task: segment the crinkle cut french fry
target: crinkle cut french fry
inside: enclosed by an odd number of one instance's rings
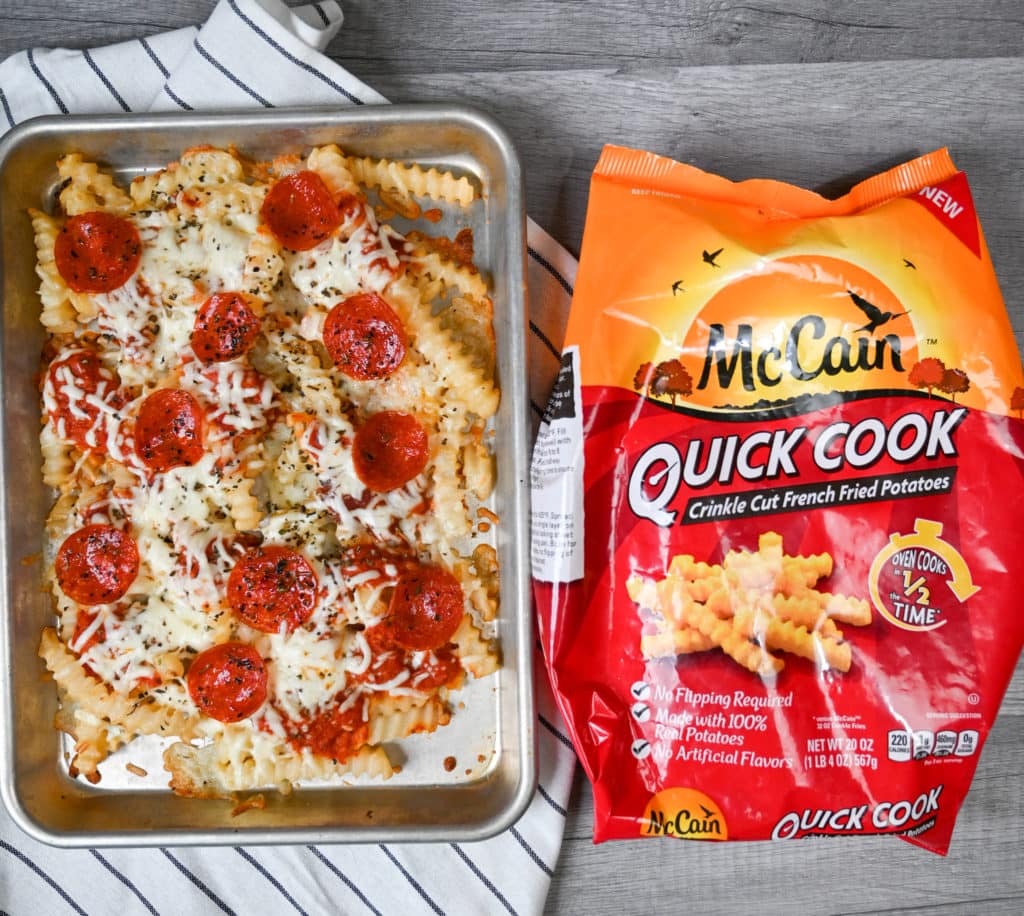
[[[814,632],[840,640],[842,636],[835,623],[812,592],[799,596],[777,594],[772,597],[772,607],[776,616],[782,620],[788,621]]]
[[[644,635],[641,639],[641,652],[645,658],[664,658],[707,651],[716,647],[714,642],[704,634],[691,628],[679,629]]]
[[[768,675],[776,673],[784,667],[782,660],[772,655],[762,647],[752,642],[734,627],[731,620],[719,618],[704,605],[693,600],[675,580],[667,579],[656,585],[658,597],[662,608],[668,608],[673,619],[679,624],[698,630],[738,663],[753,673]]]
[[[720,578],[722,573],[722,567],[718,565],[713,565],[700,561],[689,555],[677,555],[669,562],[668,575],[673,577],[692,581],[713,578]]]
[[[738,612],[733,619],[735,628],[746,636],[774,651],[782,651],[820,663],[823,658],[827,666],[845,672],[849,670],[851,662],[851,650],[848,643],[840,643],[829,637],[823,637],[789,621],[779,619],[761,611]]]
[[[871,623],[872,616],[870,605],[867,600],[838,594],[824,594],[824,608],[829,617],[844,623],[855,626],[865,626]]]
[[[639,576],[633,575],[627,579],[626,584],[627,593],[632,601],[645,608],[652,609],[657,597],[654,584],[651,580],[645,579]]]

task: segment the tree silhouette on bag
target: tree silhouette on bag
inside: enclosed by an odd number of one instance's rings
[[[633,385],[636,390],[651,396],[667,396],[675,406],[677,397],[686,397],[693,393],[693,381],[691,375],[677,358],[661,362],[654,366],[649,362],[641,363],[634,376]]]

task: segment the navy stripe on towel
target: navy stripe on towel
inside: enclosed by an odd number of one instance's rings
[[[202,57],[232,82],[232,83],[245,92],[252,98],[265,107],[270,108],[274,106],[268,101],[244,83],[211,55],[196,39],[194,45],[196,49]]]
[[[52,85],[43,75],[35,61],[34,56],[33,49],[27,50],[27,58],[33,72],[47,90],[59,109],[64,114],[69,114],[69,110]]]
[[[561,360],[561,353],[532,320],[530,320],[529,325],[530,329],[552,354],[556,359]]]
[[[169,77],[170,73],[158,57],[146,38],[141,38],[140,43],[148,55],[156,66],[161,72],[165,79]]]
[[[575,753],[573,746],[570,740],[545,718],[541,715],[538,715],[539,722],[559,740],[562,744]]]
[[[401,872],[410,884],[418,893],[422,898],[438,916],[445,916],[444,912],[416,880],[402,865],[399,861],[386,846],[379,844],[378,847],[392,862]]]
[[[5,116],[11,127],[15,127],[15,123],[7,99],[1,88],[0,90],[0,105],[2,105]]]
[[[283,56],[297,66],[315,76],[350,100],[355,104],[360,105],[364,104],[362,100],[331,79],[326,75],[309,64],[296,57],[289,52],[242,12],[234,0],[227,0],[229,6],[242,21],[247,24],[250,28]]]
[[[130,879],[117,869],[108,861],[95,849],[90,849],[91,854],[100,862],[102,866],[106,869],[136,896],[140,901],[153,916],[159,916],[158,912],[148,900],[138,889]]]
[[[553,877],[553,871],[540,857],[527,842],[513,825],[510,829],[511,834],[530,857],[549,878]]]
[[[0,839],[0,848],[6,850],[20,860],[56,891],[59,896],[77,913],[81,916],[87,916],[84,910],[47,874],[21,851]]]
[[[556,811],[564,817],[566,817],[567,813],[566,809],[553,799],[547,791],[539,783],[537,789],[543,799]]]
[[[160,849],[163,854],[189,881],[201,891],[216,905],[225,913],[229,916],[237,916],[234,911],[227,906],[212,890],[186,867],[166,849]]]
[[[185,110],[190,111],[194,110],[194,108],[174,93],[166,83],[163,88],[165,93],[180,107]]]
[[[477,877],[488,889],[512,916],[519,916],[508,901],[487,877],[470,859],[462,849],[457,844],[450,844],[451,847],[459,856]]]
[[[88,49],[83,49],[83,55],[87,63],[111,94],[125,112],[131,112],[130,108],[124,99],[104,73],[100,69],[94,60]]]
[[[573,295],[573,288],[569,283],[553,265],[533,248],[528,246],[528,254],[553,277],[554,277],[568,294]]]
[[[235,846],[235,851],[275,887],[286,900],[303,916],[309,916],[283,886],[267,869],[250,854],[241,848]]]
[[[307,846],[306,848],[346,885],[363,903],[375,916],[384,916],[349,878],[315,846]]]

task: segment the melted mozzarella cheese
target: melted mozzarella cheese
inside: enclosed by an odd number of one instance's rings
[[[340,636],[323,637],[303,628],[286,635],[274,634],[269,636],[268,686],[277,706],[290,718],[299,719],[326,706],[345,686],[346,675],[342,661],[343,654]]]
[[[96,320],[97,329],[109,339],[118,343],[124,356],[119,372],[123,381],[129,385],[141,384],[145,376],[139,369],[151,361],[151,343],[158,329],[159,308],[151,290],[142,278],[141,271],[137,271],[123,286],[108,293],[97,294],[93,297],[98,309]]]
[[[99,309],[97,327],[120,342],[126,358],[130,363],[152,366],[156,371],[167,371],[178,365],[182,353],[187,351],[197,308],[211,293],[223,290],[242,290],[245,286],[244,271],[249,248],[258,226],[258,217],[254,214],[240,213],[201,222],[187,219],[178,210],[150,211],[136,219],[143,244],[139,267],[132,279],[118,290],[95,297]],[[128,384],[141,385],[146,381],[146,375],[136,368],[121,375]]]
[[[365,701],[370,692],[417,697],[431,653],[411,653],[408,666],[385,684],[353,684],[351,677],[366,673],[374,659],[364,631],[380,623],[400,571],[392,564],[346,576],[344,562],[335,559],[340,543],[366,535],[383,544],[404,540],[443,558],[449,548],[432,513],[422,511],[431,485],[426,474],[389,493],[368,493],[354,470],[351,448],[354,432],[347,416],[436,403],[443,394],[436,372],[413,347],[403,367],[386,380],[360,383],[322,372],[315,381],[336,390],[318,402],[306,387],[287,385],[288,373],[268,357],[266,369],[282,388],[237,360],[205,367],[191,360],[190,340],[197,309],[213,291],[246,289],[246,263],[255,257],[259,214],[207,208],[196,206],[134,215],[144,245],[138,272],[123,288],[97,297],[96,329],[119,343],[123,355],[118,367],[124,384],[149,390],[165,375],[180,367],[180,384],[201,399],[210,422],[204,440],[216,450],[194,465],[143,477],[122,505],[140,552],[140,574],[130,593],[119,604],[88,609],[96,617],[74,642],[76,651],[102,628],[104,639],[83,653],[83,661],[116,690],[126,692],[162,668],[175,674],[165,655],[180,664],[212,645],[234,638],[253,644],[267,660],[270,700],[251,721],[249,734],[207,720],[205,733],[225,739],[232,760],[252,747],[260,754],[280,754],[288,720],[301,721],[328,709],[345,710]],[[240,551],[225,490],[242,478],[223,473],[225,449],[233,449],[233,434],[267,429],[267,413],[284,401],[292,411],[319,414],[298,439],[279,421],[226,464],[233,469],[253,450],[266,471],[256,490],[266,511],[259,527],[266,544],[288,544],[317,561],[318,601],[311,619],[292,633],[260,634],[233,617],[226,605],[226,582]],[[368,206],[361,219],[347,223],[339,234],[308,252],[282,252],[287,271],[268,306],[272,319],[319,343],[326,313],[341,297],[363,291],[384,292],[402,266],[389,231],[382,230]],[[97,417],[86,441],[139,470],[131,442],[121,431],[121,416],[134,414],[138,402],[116,411],[104,402],[106,387],[90,396],[66,376],[71,418]],[[183,677],[172,676],[151,691],[171,706],[195,711]],[[58,602],[72,611],[62,617],[62,630],[71,633],[81,610],[57,590]],[[43,396],[46,409],[56,416],[56,394],[49,382]],[[67,424],[59,418],[54,424],[63,438]]]
[[[174,603],[190,605],[200,609],[213,609],[221,603],[224,581],[233,561],[222,543],[232,535],[224,492],[217,487],[220,481],[214,470],[214,456],[208,454],[195,466],[174,468],[158,476],[150,486],[142,485],[134,489],[131,516],[137,530],[136,538],[143,567],[157,587],[163,587]]]
[[[307,509],[280,510],[266,515],[260,522],[259,528],[264,537],[264,543],[274,543],[283,544],[298,550],[304,550],[316,556],[322,556],[337,543],[334,533],[335,524],[328,516],[314,513]]]
[[[154,211],[139,221],[140,236],[144,244],[138,272],[155,292],[166,301],[181,304],[206,297],[196,295],[200,286],[206,295],[221,290],[240,290],[244,288],[244,268],[251,240],[259,226],[257,214],[238,213],[228,217],[207,219],[201,222],[188,218],[177,210]]]
[[[174,600],[167,592],[154,594],[131,605],[126,613],[116,614],[107,606],[103,615],[104,639],[82,653],[82,660],[106,682],[122,693],[129,693],[139,679],[152,677],[158,671],[153,661],[165,653],[186,650],[200,651],[215,643],[215,630],[212,619],[200,610],[188,604]]]
[[[338,519],[339,528],[351,535],[370,533],[378,540],[385,541],[393,539],[398,531],[410,542],[434,543],[439,538],[439,528],[432,513],[422,512],[428,483],[423,474],[401,487],[384,493],[369,493],[355,471],[351,447],[345,443],[351,441],[351,428],[346,420],[334,422],[311,424],[299,439],[301,447],[314,459],[319,484],[309,504],[318,510],[328,512]],[[310,441],[318,441],[315,448]]]
[[[396,688],[406,683],[410,677],[410,671],[407,669],[403,669],[389,681],[379,683],[369,682],[365,683],[365,689],[369,691],[380,692],[396,692]]]
[[[158,476],[151,484],[142,483],[133,489],[128,509],[140,558],[140,572],[128,597],[137,596],[125,614],[107,609],[92,631],[103,625],[106,637],[83,654],[83,659],[106,681],[126,693],[138,680],[155,674],[154,660],[166,653],[189,654],[199,652],[223,639],[223,596],[227,575],[234,561],[225,544],[232,534],[225,510],[218,506],[217,478],[211,454],[194,466],[175,468]],[[165,685],[168,702],[187,705],[187,697]],[[88,637],[84,635],[78,640],[81,646]]]
[[[151,346],[151,368],[158,373],[168,372],[178,366],[184,353],[188,352],[191,345],[191,336],[194,324],[196,309],[190,305],[175,304],[171,307],[166,306],[162,309],[158,332]]]
[[[195,712],[196,708],[189,694],[184,678],[178,677],[164,682],[149,692],[154,695],[162,702],[173,707],[184,711]]]
[[[258,224],[258,217],[254,214],[237,214],[228,221],[209,220],[203,223],[200,233],[200,241],[203,247],[206,285],[211,291],[224,290],[241,290],[245,288],[244,270],[251,238],[255,234]]]
[[[321,595],[317,610],[329,614],[340,611],[349,624],[361,624],[368,629],[380,622],[386,609],[382,600],[384,589],[394,586],[397,579],[397,573],[389,579],[383,579],[381,571],[370,571],[374,579],[380,580],[376,585],[354,584],[353,578],[346,577],[343,563],[336,560],[329,560],[322,563],[323,574],[320,579]]]
[[[149,526],[156,532],[169,534],[176,523],[191,519],[198,527],[208,527],[216,521],[210,517],[213,510],[209,501],[215,494],[215,487],[219,477],[215,469],[215,457],[207,453],[196,465],[175,467],[157,476],[151,485],[136,488],[133,504],[133,520],[141,527]]]
[[[293,284],[310,302],[331,308],[338,298],[362,291],[383,292],[395,277],[400,261],[387,233],[379,228],[371,210],[367,208],[367,219],[347,238],[335,235],[309,251],[289,253],[286,257],[286,269]]]
[[[207,442],[222,441],[237,433],[251,432],[267,426],[267,413],[276,401],[276,390],[270,379],[259,375],[240,361],[228,361],[205,367],[193,361],[187,364],[181,378],[181,386],[195,393],[209,408],[208,417],[215,425],[207,434]]]

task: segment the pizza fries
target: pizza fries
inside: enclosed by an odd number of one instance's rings
[[[44,631],[39,651],[59,688],[58,726],[75,741],[71,770],[96,783],[103,759],[141,734],[170,738],[163,759],[178,794],[212,797],[303,781],[392,774],[384,743],[443,726],[450,719],[449,692],[499,666],[494,636],[499,584],[492,523],[476,521],[495,481],[489,424],[499,402],[487,283],[469,258],[453,258],[454,242],[399,232],[380,217],[422,213],[418,200],[458,216],[478,195],[468,179],[395,162],[351,158],[331,145],[267,162],[250,161],[234,151],[201,147],[125,188],[74,153],[61,159],[60,216],[32,211],[46,344],[41,377],[43,477],[58,495],[47,522],[46,569],[58,620]]]

